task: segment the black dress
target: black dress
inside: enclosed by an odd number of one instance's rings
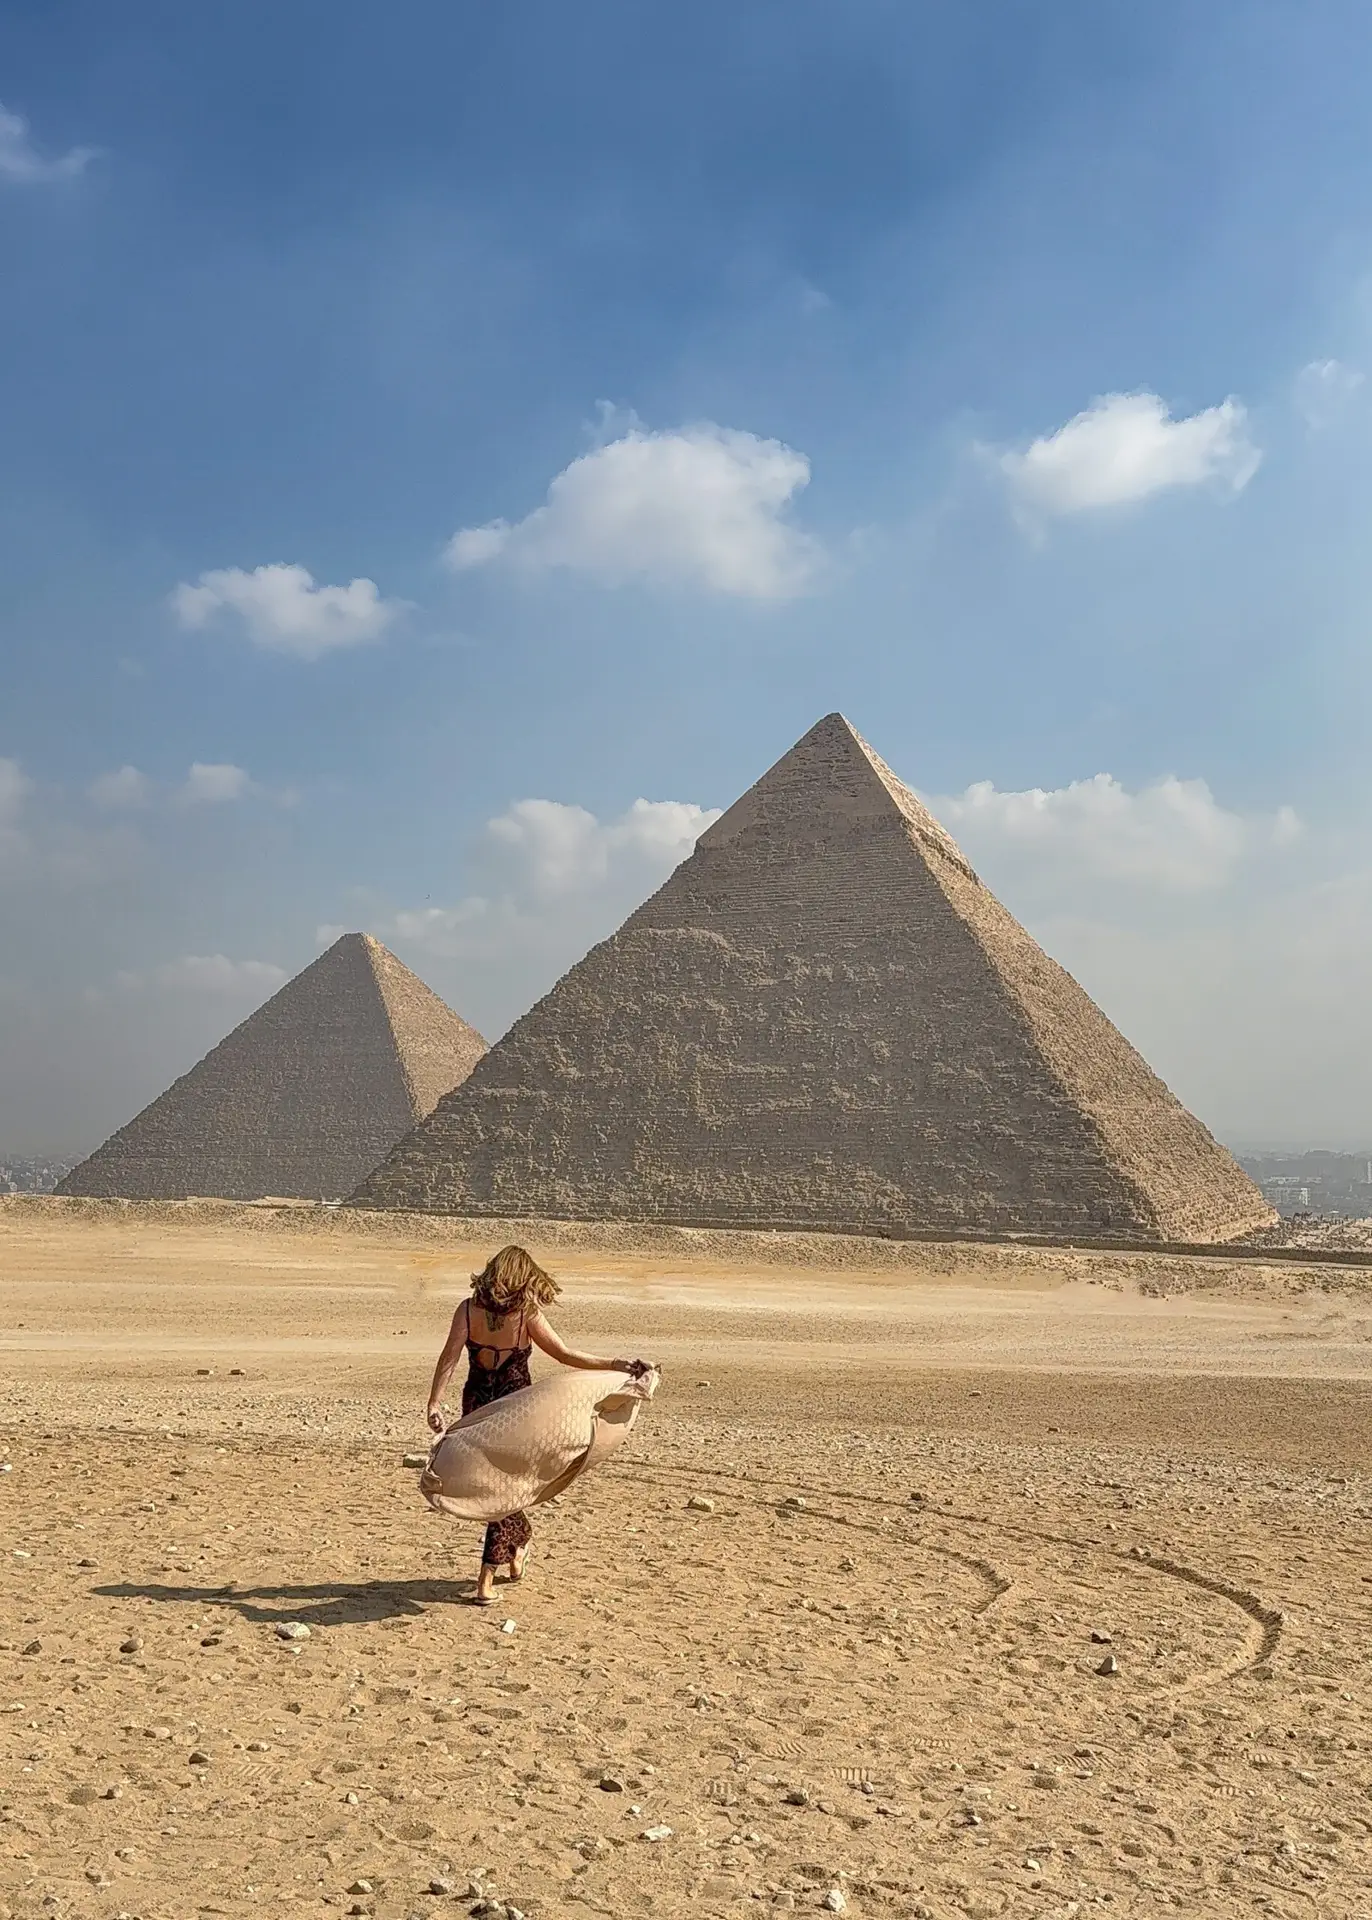
[[[469,1369],[462,1395],[462,1413],[464,1417],[476,1409],[531,1385],[529,1364],[532,1348],[528,1345],[507,1350],[468,1340],[467,1347]],[[487,1525],[482,1563],[492,1566],[509,1565],[532,1537],[532,1524],[522,1510]],[[505,1354],[495,1367],[481,1365],[479,1354],[484,1353]]]

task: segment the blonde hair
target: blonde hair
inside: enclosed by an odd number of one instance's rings
[[[560,1287],[533,1259],[525,1249],[516,1245],[508,1245],[495,1254],[481,1272],[472,1276],[472,1297],[497,1327],[508,1314],[517,1310],[528,1318],[559,1296]]]

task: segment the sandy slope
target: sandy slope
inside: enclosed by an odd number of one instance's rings
[[[563,1245],[565,1332],[664,1358],[668,1381],[627,1455],[541,1517],[530,1579],[488,1612],[466,1606],[477,1534],[427,1515],[399,1455],[419,1440],[428,1367],[478,1246],[423,1226],[289,1219],[243,1209],[105,1209],[27,1202],[0,1206],[0,1454],[0,1916],[374,1913],[386,1920],[469,1910],[487,1885],[526,1913],[747,1913],[841,1902],[855,1915],[1372,1914],[1371,1556],[1372,1293],[1362,1273],[930,1248],[871,1270],[785,1267],[770,1248],[694,1261],[677,1245]],[[294,1646],[274,1633],[287,1620],[312,1627]]]

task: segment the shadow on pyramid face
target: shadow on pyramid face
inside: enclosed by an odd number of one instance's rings
[[[374,1623],[393,1618],[421,1616],[430,1605],[467,1604],[476,1584],[472,1579],[442,1580],[416,1580],[389,1582],[323,1582],[316,1584],[284,1584],[232,1589],[131,1582],[100,1585],[90,1589],[95,1596],[125,1599],[143,1599],[165,1605],[230,1609],[252,1624],[273,1625],[293,1620],[318,1627]]]

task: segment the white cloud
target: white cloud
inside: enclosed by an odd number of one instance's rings
[[[247,794],[252,784],[246,770],[230,763],[193,763],[180,793],[181,800],[189,804],[217,804],[235,801]]]
[[[95,148],[78,147],[55,159],[45,158],[33,144],[27,119],[0,104],[0,180],[22,185],[45,184],[71,178],[80,174],[95,155]]]
[[[1182,892],[1200,891],[1223,885],[1247,855],[1264,848],[1290,846],[1299,835],[1301,826],[1292,808],[1282,806],[1272,818],[1246,817],[1221,807],[1204,780],[1169,777],[1132,793],[1107,772],[1052,790],[1000,791],[989,780],[972,784],[961,796],[933,799],[929,804],[974,860],[1013,861],[1016,871],[1026,876],[1110,881]]]
[[[118,769],[100,776],[90,785],[89,794],[95,805],[103,810],[111,811],[140,807],[148,803],[152,786],[145,775],[132,765],[124,765]]]
[[[233,961],[221,953],[207,956],[189,955],[161,964],[154,970],[153,979],[157,985],[200,993],[235,995],[263,995],[275,992],[288,978],[286,971],[277,965],[257,960]]]
[[[1173,419],[1165,402],[1154,393],[1108,394],[1051,434],[1035,440],[1026,450],[1002,452],[998,462],[1020,506],[1033,514],[1053,516],[1135,502],[1167,489],[1211,483],[1235,493],[1242,489],[1254,475],[1262,456],[1248,437],[1246,408],[1234,398],[1191,416]]]
[[[19,762],[11,758],[0,757],[0,859],[7,859],[25,852],[27,842],[19,823],[27,797],[32,790],[32,783],[24,773]]]
[[[23,772],[19,762],[15,759],[0,757],[0,824],[10,824],[18,817],[27,796],[32,790],[32,783]]]
[[[148,972],[120,971],[113,982],[120,993],[139,994],[158,988],[199,995],[260,1000],[275,992],[289,978],[285,970],[275,964],[257,960],[235,961],[222,954],[183,956],[157,965]],[[86,998],[97,1003],[105,997],[101,989],[88,989]]]
[[[1332,426],[1345,412],[1353,396],[1365,383],[1365,374],[1333,358],[1312,360],[1300,370],[1295,383],[1295,404],[1310,430],[1316,431]]]
[[[551,482],[546,503],[515,524],[500,520],[457,532],[446,549],[447,561],[458,572],[503,559],[533,569],[565,567],[614,586],[636,579],[762,600],[786,599],[804,591],[813,579],[818,553],[815,543],[789,525],[781,515],[810,478],[809,460],[783,443],[708,422],[674,431],[648,432],[638,427],[576,459]]]
[[[353,579],[347,586],[316,585],[310,572],[302,565],[272,563],[248,571],[237,567],[203,572],[195,585],[180,583],[170,597],[171,607],[185,628],[199,629],[224,612],[239,617],[251,639],[260,647],[313,661],[329,652],[377,641],[393,623],[407,603],[382,598],[374,581],[365,577]]]
[[[429,905],[397,913],[374,924],[379,936],[415,948],[424,959],[459,963],[446,989],[450,1001],[491,1035],[541,994],[597,941],[604,938],[689,855],[699,834],[719,816],[719,811],[684,802],[638,800],[621,816],[604,821],[579,806],[526,798],[487,823],[474,848],[471,866],[472,890],[449,906]],[[321,944],[333,928],[320,928]]]

